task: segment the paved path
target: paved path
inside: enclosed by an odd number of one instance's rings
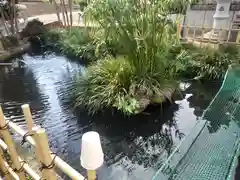
[[[48,24],[53,22],[58,21],[58,19],[56,13],[52,14],[48,14],[40,15],[30,17],[29,16],[25,22],[23,19],[24,18],[18,19],[19,23],[19,29],[20,31],[26,26],[27,22],[28,22],[34,19],[37,19],[45,24]],[[79,14],[78,16],[79,11],[77,11],[72,13],[73,17],[73,26],[84,26],[83,20],[81,18],[79,21]],[[0,29],[2,32],[2,33],[4,36],[8,34],[7,33],[6,34],[5,29],[3,25],[2,26],[0,21]],[[60,12],[61,21],[63,22],[62,12],[61,14]],[[10,25],[9,26],[10,28]]]
[[[35,19],[37,19],[44,23],[44,24],[48,24],[55,21],[58,21],[56,13],[52,14],[47,14],[41,15],[30,17],[29,16],[28,21]],[[72,13],[73,19],[73,26],[83,26],[84,24],[83,25],[83,21],[84,20],[80,19],[80,24],[79,21],[79,17],[78,13],[81,11],[76,11]],[[62,14],[61,12],[60,17],[63,23],[63,19]]]

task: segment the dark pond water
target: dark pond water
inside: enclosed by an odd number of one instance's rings
[[[0,101],[7,116],[11,116],[19,125],[26,126],[22,118],[20,106],[24,103],[29,103],[31,107],[35,123],[40,124],[45,128],[49,137],[51,149],[76,169],[84,175],[86,173],[80,166],[80,155],[81,137],[83,133],[92,130],[96,131],[100,134],[104,153],[105,153],[105,164],[98,170],[99,180],[107,179],[122,180],[128,179],[135,180],[143,180],[150,179],[155,173],[158,168],[166,159],[183,137],[189,133],[219,88],[219,83],[206,83],[202,84],[198,82],[191,84],[185,83],[180,86],[184,91],[178,96],[173,104],[166,105],[162,108],[158,107],[149,108],[146,113],[131,118],[110,112],[102,113],[95,116],[89,116],[83,112],[76,112],[69,100],[69,94],[73,87],[72,83],[76,73],[85,69],[80,65],[69,61],[63,57],[52,54],[45,56],[34,56],[24,55],[23,60],[26,65],[22,68],[16,68],[11,70],[6,74],[3,69],[0,72]]]

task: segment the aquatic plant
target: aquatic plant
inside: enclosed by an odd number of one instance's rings
[[[106,107],[114,107],[126,114],[134,114],[143,111],[149,104],[156,103],[161,103],[168,99],[171,100],[171,97],[176,88],[176,81],[180,71],[184,70],[183,62],[188,58],[187,54],[183,52],[178,56],[171,54],[172,47],[179,44],[176,31],[176,27],[172,21],[168,18],[169,3],[175,3],[171,1],[146,1],[124,0],[95,0],[90,3],[85,11],[86,19],[97,24],[102,29],[101,33],[95,38],[97,46],[100,47],[107,44],[111,46],[114,52],[118,55],[123,55],[115,58],[111,56],[100,60],[96,63],[86,69],[86,73],[78,78],[76,92],[76,106],[86,106],[90,113],[94,113]]]

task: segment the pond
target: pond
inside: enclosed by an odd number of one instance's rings
[[[98,171],[98,179],[102,180],[111,179],[115,180],[119,179],[142,180],[151,179],[161,165],[181,140],[185,136],[189,133],[220,87],[220,82],[214,82],[201,84],[200,82],[190,83],[181,83],[182,92],[177,96],[172,104],[167,104],[162,107],[152,107],[142,114],[132,117],[125,117],[118,113],[114,112],[110,112],[100,113],[94,116],[89,116],[86,112],[74,110],[73,105],[69,97],[73,88],[73,80],[78,72],[84,70],[84,67],[63,57],[53,54],[32,56],[25,54],[22,59],[25,64],[23,68],[18,68],[12,69],[7,73],[2,69],[0,72],[0,101],[6,116],[10,116],[20,125],[25,126],[25,123],[22,119],[22,114],[20,106],[25,103],[29,103],[33,114],[34,122],[43,126],[46,130],[49,138],[51,149],[55,152],[72,166],[86,176],[85,170],[80,167],[80,155],[81,137],[83,133],[92,130],[97,131],[101,136],[101,140],[105,157],[105,164]]]

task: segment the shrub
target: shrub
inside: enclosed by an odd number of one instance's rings
[[[126,97],[128,93],[128,89],[130,85],[130,81],[132,78],[132,71],[131,67],[127,61],[121,57],[113,61],[111,58],[106,58],[97,62],[91,66],[87,68],[85,73],[77,78],[76,91],[76,106],[83,105],[88,109],[89,113],[94,113],[99,110],[105,107],[118,106],[125,112],[124,108],[129,110],[125,110],[131,112],[136,108],[137,104],[134,104],[134,100],[129,97],[127,99]],[[125,100],[128,99],[128,101],[124,101],[125,106],[119,105],[121,101]]]
[[[192,49],[188,52],[191,53],[192,60],[190,61],[189,62],[188,66],[192,71],[192,75],[195,75],[202,79],[208,80],[212,80],[219,79],[223,78],[225,73],[228,68],[229,65],[235,63],[239,63],[239,50],[237,46],[233,46],[225,45],[224,46],[220,46],[219,49],[215,49],[204,47],[206,48],[198,48]]]
[[[222,53],[218,51],[205,49],[206,51],[204,52],[203,50],[201,53],[197,53],[193,55],[194,62],[193,67],[195,70],[198,76],[205,79],[220,79],[224,74],[230,63],[231,65],[231,56],[227,53]]]
[[[57,51],[58,51],[63,54],[70,57],[75,57],[92,61],[96,60],[95,51],[96,46],[95,45],[90,33],[87,29],[83,28],[71,28],[69,29],[60,29],[50,30],[45,34],[45,38],[48,43]]]

